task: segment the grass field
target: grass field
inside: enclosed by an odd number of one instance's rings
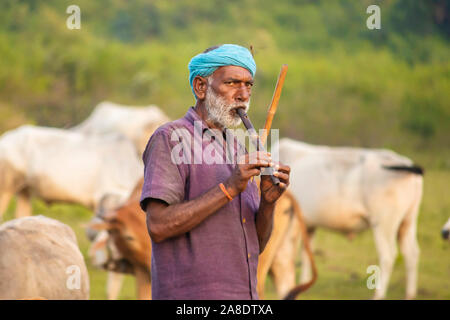
[[[366,270],[369,265],[376,265],[378,262],[371,231],[361,234],[351,241],[339,234],[319,229],[316,234],[315,245],[315,256],[319,274],[316,284],[298,299],[370,299],[374,293],[366,287],[367,276]],[[450,242],[444,242],[440,235],[440,230],[450,215],[450,198],[448,190],[450,179],[450,170],[428,170],[425,175],[424,184],[424,195],[419,216],[418,233],[418,239],[421,250],[419,268],[418,299],[450,299]],[[106,299],[105,287],[106,283],[106,272],[93,267],[87,257],[89,242],[86,237],[82,225],[91,219],[92,212],[82,207],[75,205],[58,204],[47,206],[38,200],[33,200],[33,214],[40,214],[57,219],[71,226],[76,233],[81,251],[85,257],[90,277],[91,299]],[[405,290],[405,275],[403,259],[400,254],[394,268],[387,296],[388,299],[403,299]],[[126,275],[120,299],[136,299],[134,278]],[[272,281],[267,279],[266,299],[276,299]],[[4,218],[8,220],[13,219],[14,202],[12,202]],[[298,261],[297,275],[300,271],[300,261]]]

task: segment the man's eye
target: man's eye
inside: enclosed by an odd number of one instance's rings
[[[228,81],[224,82],[226,85],[233,86],[237,86],[241,84],[243,82],[239,81]],[[253,85],[253,83],[252,83],[248,82],[250,83],[245,83],[245,85],[247,88],[251,88]]]

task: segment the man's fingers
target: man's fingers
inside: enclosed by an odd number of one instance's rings
[[[289,166],[281,164],[282,163],[277,163],[275,166],[275,170],[282,172],[284,172],[288,174],[290,173],[291,169]]]
[[[279,171],[275,171],[273,175],[277,177],[284,182],[286,182],[287,183],[289,179],[289,175],[286,173]]]
[[[264,162],[269,164],[270,163],[272,162],[273,163],[271,159],[269,158],[270,159],[262,158],[264,159],[252,157],[247,160],[246,164],[255,164],[260,162]]]
[[[249,168],[265,166],[269,166],[272,161],[271,161],[270,157],[268,157],[258,158],[256,154],[249,156],[247,155],[244,157],[239,158],[238,163],[240,165],[249,165]],[[274,165],[273,162],[272,165]]]
[[[249,169],[253,168],[268,167],[270,166],[270,163],[262,160],[259,160],[255,163],[253,163],[247,164],[247,168]]]
[[[248,171],[249,177],[256,176],[260,174],[261,172],[261,170],[257,168],[253,168],[255,169],[252,169]]]
[[[282,182],[279,182],[281,183],[277,186],[282,189],[286,189],[287,187],[288,186],[284,183]]]
[[[270,159],[264,158],[258,158],[257,155],[251,155],[249,156],[248,154],[239,158],[238,159],[237,164],[243,165],[246,164],[255,164],[259,162],[260,161],[270,162]]]
[[[249,154],[247,160],[248,158],[249,163],[254,163],[259,160],[263,160],[269,162],[269,163],[273,161],[272,160],[269,153],[261,151],[257,151]]]

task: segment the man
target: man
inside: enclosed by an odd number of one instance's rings
[[[209,49],[193,58],[189,64],[191,88],[196,98],[196,106],[190,108],[184,117],[159,127],[151,137],[143,156],[145,167],[144,182],[141,198],[141,207],[147,214],[147,226],[152,242],[152,294],[154,299],[258,299],[256,291],[256,278],[258,255],[263,251],[272,231],[274,204],[289,184],[289,167],[282,164],[273,164],[269,153],[259,152],[246,153],[245,148],[235,140],[226,128],[239,125],[241,121],[236,111],[238,107],[248,108],[256,65],[250,52],[245,48],[235,45],[222,45]],[[213,140],[197,142],[203,152],[212,147],[218,154],[225,149],[240,155],[234,162],[212,163],[208,161],[194,161],[188,146],[192,146],[191,139],[196,137],[194,130],[200,126],[203,134],[212,131]],[[266,174],[261,177],[261,197],[254,179],[249,178],[260,174],[261,168],[272,166],[281,182],[277,187]],[[190,162],[178,161],[180,141],[184,141],[182,153]]]

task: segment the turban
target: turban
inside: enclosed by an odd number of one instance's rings
[[[196,76],[206,77],[210,75],[221,66],[229,66],[227,65],[239,66],[245,68],[254,76],[256,69],[256,64],[249,50],[241,46],[230,44],[224,44],[215,49],[205,53],[201,53],[192,58],[188,66],[190,74],[189,76],[189,80],[193,93],[193,81]]]

